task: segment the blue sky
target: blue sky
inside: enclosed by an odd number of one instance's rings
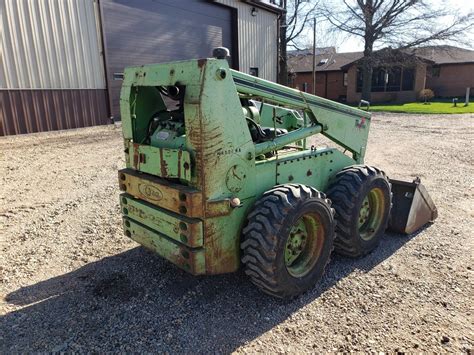
[[[317,25],[317,47],[331,46],[335,46],[339,52],[346,52],[363,51],[363,43],[361,38],[352,36],[351,38],[344,35],[339,35],[334,38],[333,36],[329,37],[325,28],[326,24],[321,23]],[[441,6],[458,9],[457,11],[461,14],[466,14],[470,11],[474,11],[474,0],[427,0],[432,3],[434,8]],[[467,41],[471,44],[464,44],[460,46],[471,49],[474,49],[474,30],[473,30],[466,34]],[[312,33],[309,29],[304,36],[303,42],[310,45],[308,47],[312,46]]]

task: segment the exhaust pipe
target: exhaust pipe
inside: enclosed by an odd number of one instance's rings
[[[405,234],[411,234],[418,230],[426,224],[435,220],[438,216],[437,209],[425,187],[421,184],[421,180],[417,177],[412,183],[408,182],[389,179],[392,186],[392,191],[393,195],[392,199],[393,203],[388,229],[390,231]]]

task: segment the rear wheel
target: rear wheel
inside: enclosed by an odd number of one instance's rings
[[[243,241],[241,245],[243,252],[242,260],[246,274],[250,276],[251,281],[265,292],[277,297],[286,298],[298,295],[312,287],[322,276],[332,250],[334,234],[334,212],[324,194],[308,186],[296,184],[286,184],[274,188],[268,191],[256,203],[254,209],[248,216],[248,223],[243,232]]]
[[[339,253],[347,256],[356,257],[367,254],[377,247],[388,223],[392,196],[390,183],[384,172],[376,168],[368,166],[352,166],[339,171],[327,192],[336,212],[337,225],[336,229],[335,250]]]

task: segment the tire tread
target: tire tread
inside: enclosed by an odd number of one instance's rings
[[[371,250],[362,250],[354,245],[353,238],[351,231],[351,211],[355,206],[355,200],[359,192],[368,178],[372,176],[379,176],[389,181],[385,173],[381,170],[375,167],[364,165],[355,165],[343,169],[337,173],[334,180],[328,189],[328,197],[332,200],[334,208],[336,212],[336,234],[334,244],[335,251],[340,254],[352,257],[360,256],[368,253]],[[382,227],[384,231],[387,227],[388,219],[387,217]],[[391,184],[388,183],[390,188],[391,191]]]
[[[266,293],[279,298],[284,298],[289,296],[288,291],[283,286],[278,284],[276,277],[275,271],[274,261],[277,254],[278,242],[276,233],[282,225],[285,212],[294,207],[300,199],[316,198],[321,199],[330,206],[330,200],[328,204],[325,194],[310,186],[295,184],[285,184],[276,186],[263,194],[262,198],[255,203],[254,210],[247,216],[248,224],[243,230],[243,241],[240,246],[243,251],[242,261],[246,273],[252,282]],[[330,208],[333,216],[335,213],[334,209]]]

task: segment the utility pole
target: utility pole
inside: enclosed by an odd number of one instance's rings
[[[313,18],[313,49],[312,68],[312,90],[313,95],[316,95],[316,18]]]
[[[284,85],[288,85],[288,77],[287,54],[287,17],[286,13],[287,5],[287,0],[282,1],[283,10],[285,10],[281,13],[279,21],[279,43],[278,66],[279,67],[278,74],[278,83]]]

